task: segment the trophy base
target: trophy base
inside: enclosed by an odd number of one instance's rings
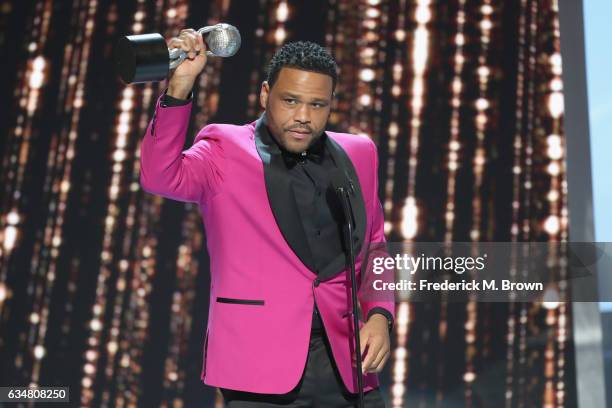
[[[169,53],[165,39],[158,33],[148,34],[125,36],[118,41],[114,54],[115,66],[118,75],[125,84],[162,81],[169,75]]]

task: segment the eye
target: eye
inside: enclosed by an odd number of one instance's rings
[[[296,103],[296,100],[292,98],[285,98],[284,101],[288,104],[292,105]]]
[[[313,107],[319,109],[317,108],[321,108],[325,106],[324,104],[320,103],[312,103],[312,105]]]

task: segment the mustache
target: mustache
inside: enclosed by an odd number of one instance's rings
[[[308,131],[308,132],[312,133],[312,131],[311,127],[307,126],[301,126],[297,125],[299,126],[295,126],[285,129],[289,131],[297,129],[302,130]]]

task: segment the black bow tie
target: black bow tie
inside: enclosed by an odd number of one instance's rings
[[[284,150],[280,153],[282,154],[283,159],[288,168],[292,168],[294,166],[298,163],[303,163],[308,160],[318,164],[322,163],[323,157],[323,151],[310,151],[310,150],[300,153],[292,153]]]
[[[315,141],[306,151],[299,153],[293,153],[281,148],[281,154],[284,161],[288,168],[292,168],[294,166],[298,163],[304,163],[307,159],[315,163],[320,164],[322,163],[324,155],[325,143],[325,139],[326,135],[324,133],[320,138]]]

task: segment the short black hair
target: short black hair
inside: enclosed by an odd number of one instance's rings
[[[282,67],[288,67],[325,74],[332,78],[332,92],[335,88],[337,80],[337,64],[329,52],[320,45],[313,42],[305,41],[297,41],[284,44],[275,54],[268,65],[267,74],[267,81],[271,89]]]

